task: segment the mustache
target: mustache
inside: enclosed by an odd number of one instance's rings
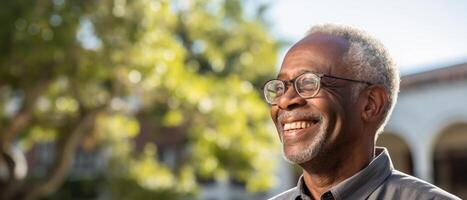
[[[293,117],[309,119],[317,120],[321,121],[321,120],[323,117],[323,115],[318,113],[305,112],[295,111],[287,111],[285,112],[281,112],[279,113],[277,118],[278,122],[280,122],[287,118]]]

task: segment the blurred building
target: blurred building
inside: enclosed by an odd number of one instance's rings
[[[377,142],[380,146],[387,146],[396,168],[403,171],[435,184],[446,190],[459,196],[463,199],[467,198],[467,63],[405,76],[402,78],[399,98],[390,121],[385,130]]]

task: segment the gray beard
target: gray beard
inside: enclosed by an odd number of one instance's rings
[[[326,128],[327,124],[327,120],[323,117],[322,120],[319,125],[320,126],[318,132],[315,137],[312,141],[310,145],[309,145],[304,149],[300,152],[290,153],[287,154],[285,151],[285,147],[284,144],[282,150],[283,152],[283,156],[285,160],[292,164],[299,164],[304,163],[311,160],[320,154],[323,150],[324,144],[326,140],[326,134],[327,130]],[[284,141],[282,137],[283,137],[281,134],[281,141]]]

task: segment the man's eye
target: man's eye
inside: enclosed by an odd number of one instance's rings
[[[305,84],[303,85],[302,85],[301,89],[306,90],[314,90],[316,88],[314,84]]]
[[[317,87],[316,81],[312,80],[302,80],[304,81],[300,82],[300,89],[305,90],[315,90]]]

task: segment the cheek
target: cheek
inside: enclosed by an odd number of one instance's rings
[[[274,106],[272,106],[270,110],[270,115],[273,121],[275,122],[277,117],[277,108]]]
[[[362,125],[361,115],[357,108],[353,107],[349,107],[346,111],[345,115],[346,121],[346,127],[349,133],[347,134],[352,134],[357,133],[362,129],[361,125]]]
[[[278,110],[277,106],[272,106],[271,109],[270,113],[272,120],[276,126],[277,128],[278,123],[277,125],[277,120]]]
[[[277,106],[272,106],[271,109],[270,114],[273,122],[276,128],[276,129],[278,136],[282,142],[282,140],[280,134],[281,136],[281,128],[277,121],[278,112],[279,110]]]
[[[328,131],[329,132],[333,133],[334,132],[338,132],[342,129],[343,121],[344,123],[346,117],[345,114],[343,106],[337,101],[334,99],[330,98],[324,99],[324,98],[314,102],[314,104],[323,115],[323,117],[325,117],[327,122],[326,127]]]
[[[331,118],[335,117],[338,112],[339,114],[341,109],[342,111],[342,106],[337,103],[338,102],[331,98],[321,98],[317,99],[314,99],[310,104],[317,108],[321,113],[325,115],[325,117],[331,117]]]
[[[346,146],[341,144],[351,143],[355,139],[354,135],[358,130],[357,124],[354,122],[356,121],[355,116],[355,112],[354,108],[349,108],[348,104],[343,104],[345,103],[335,100],[333,101],[329,101],[328,113],[329,121],[329,126],[328,124],[329,129],[330,137],[334,144],[340,146]]]

